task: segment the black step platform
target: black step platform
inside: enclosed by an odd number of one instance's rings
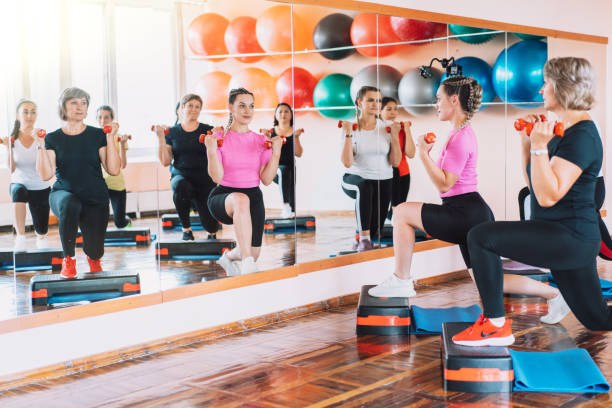
[[[264,226],[264,231],[266,234],[283,233],[292,233],[296,231],[314,231],[316,228],[316,221],[314,216],[299,216],[294,218],[271,218],[265,219]]]
[[[363,285],[361,291],[357,311],[357,318],[356,335],[370,334],[385,335],[408,335],[410,326],[410,307],[408,298],[381,298],[373,297],[368,294],[368,290],[376,285]]]
[[[178,214],[164,214],[161,219],[162,225],[162,230],[167,231],[171,231],[173,230],[178,231],[182,230],[182,225],[179,218]],[[191,214],[190,217],[191,229],[194,230],[203,230],[203,229],[199,215],[195,214]],[[219,229],[222,229],[222,224],[219,223]]]
[[[385,224],[381,230],[381,234],[380,241],[376,240],[374,241],[383,245],[393,245],[393,226],[389,224]],[[415,241],[420,242],[432,239],[432,237],[428,236],[424,231],[415,228]]]
[[[485,393],[492,393],[511,392],[513,387],[514,373],[511,355],[507,347],[476,347],[456,345],[452,341],[452,336],[462,331],[474,323],[465,322],[447,322],[442,325],[442,354],[444,389],[450,391]]]
[[[140,293],[140,286],[139,275],[125,272],[115,272],[106,271],[102,272],[79,274],[76,278],[70,279],[63,278],[60,274],[33,276],[30,281],[32,305],[38,306],[58,303],[101,300],[131,295]]]
[[[57,271],[61,270],[63,255],[62,249],[52,248],[54,249],[34,249],[26,251],[22,251],[14,252],[9,249],[4,249],[0,250],[0,270],[8,270],[13,269],[13,255],[14,255],[16,263],[15,270],[19,272],[22,271],[27,271],[48,270]]]
[[[107,246],[149,246],[151,242],[151,234],[149,228],[140,228],[132,227],[130,228],[124,228],[120,229],[116,228],[110,228],[106,230],[104,245]],[[80,230],[77,234],[76,243],[77,247],[83,247],[83,238]]]
[[[233,249],[236,245],[235,241],[228,239],[212,239],[208,240],[196,240],[192,241],[172,240],[163,240],[157,241],[155,251],[156,259],[162,260],[216,260],[222,255],[224,251]]]

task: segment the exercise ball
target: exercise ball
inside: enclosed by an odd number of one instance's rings
[[[208,73],[201,75],[198,81],[194,87],[194,92],[202,97],[204,110],[226,110],[228,105],[228,88],[231,78],[230,74],[220,71],[213,71]]]
[[[521,33],[513,33],[514,35],[523,40],[539,40],[547,38],[543,36],[529,34]]]
[[[482,102],[492,102],[495,98],[496,94],[492,79],[492,68],[488,63],[481,59],[469,56],[471,57],[463,57],[456,60],[455,62],[462,67],[462,71],[464,76],[472,77],[479,83],[482,88]],[[446,72],[442,77],[441,81],[447,78]],[[481,110],[487,106],[483,105],[482,104]]]
[[[261,53],[265,52],[257,41],[256,32],[256,25],[257,21],[254,17],[243,16],[235,19],[230,22],[225,32],[224,41],[229,54]],[[264,58],[263,54],[262,56],[237,57],[236,59],[242,62],[248,63],[258,61]]]
[[[195,54],[204,56],[219,55],[224,55],[228,53],[225,45],[224,38],[225,31],[228,26],[229,22],[225,17],[215,13],[205,13],[195,18],[190,24],[188,28],[188,34],[187,39],[189,47]]]
[[[504,50],[500,53],[493,67],[493,72],[492,76],[494,89],[501,99],[508,102],[539,102],[543,101],[542,96],[538,93],[544,83],[543,76],[543,68],[547,58],[547,44],[541,41],[535,40],[528,40],[519,42]],[[525,108],[531,108],[535,106],[526,104]]]
[[[441,77],[440,71],[433,69],[431,71],[433,75],[429,78],[423,78],[418,67],[407,72],[400,81],[398,88],[398,94],[400,103],[407,112],[415,116],[423,115],[434,112],[434,107],[414,106],[410,105],[429,104],[436,104],[436,94]]]
[[[290,52],[292,49],[292,31],[293,33],[293,50],[297,51],[305,49],[308,45],[308,41],[305,29],[305,25],[298,15],[294,14],[292,24],[291,6],[279,5],[267,8],[261,16],[257,19],[256,28],[256,36],[259,43],[264,50],[268,52]]]
[[[399,17],[391,17],[390,22],[393,31],[398,38],[402,41],[415,41],[435,38],[446,34],[446,24],[425,21]],[[417,43],[414,45],[422,45],[428,43],[424,42],[422,43]]]
[[[275,89],[275,79],[265,71],[258,68],[250,67],[241,70],[231,78],[229,85],[229,89],[239,88],[241,87],[245,88],[254,94],[255,104],[256,108],[274,108],[277,104],[277,99]]]
[[[390,16],[372,14],[368,13],[361,13],[354,18],[350,33],[353,45],[379,44],[399,42],[400,40],[391,29]],[[391,55],[399,49],[398,45],[378,47],[378,55],[381,57]],[[377,46],[357,48],[358,52],[365,56],[375,57],[377,54]],[[376,35],[377,17],[378,15],[378,40]]]
[[[338,73],[334,73],[324,77],[319,81],[315,87],[313,95],[314,106],[318,108],[327,107],[354,106],[350,94],[351,77],[347,75]],[[329,118],[338,119],[345,119],[354,118],[356,110],[352,109],[343,109],[329,110],[323,109],[319,111],[321,115]]]
[[[320,20],[316,26],[313,33],[313,42],[316,49],[323,49],[350,46],[354,45],[352,44],[350,32],[353,19],[345,14],[335,13],[327,16]],[[345,58],[355,53],[355,49],[345,49],[347,50],[325,51],[319,53],[324,57],[331,60],[337,60]]]
[[[302,68],[294,67],[293,72],[294,80],[292,85],[292,68],[287,69],[281,73],[276,82],[276,91],[279,102],[283,102],[287,103],[295,108],[309,107],[313,107],[313,92],[317,82],[314,76],[308,71]]]
[[[381,91],[383,96],[391,97],[397,100],[398,98],[398,87],[399,83],[402,78],[402,74],[394,68],[388,65],[378,65],[378,82],[377,79],[377,65],[371,65],[364,68],[357,73],[353,79],[350,88],[351,98],[354,102],[358,92],[363,86],[372,86],[376,87]]]
[[[473,27],[466,26],[453,24],[449,24],[449,29],[453,35],[470,34],[475,34],[488,32],[493,30],[488,29]],[[496,34],[483,34],[479,35],[475,35],[458,37],[456,38],[462,41],[471,44],[480,44],[491,40]]]

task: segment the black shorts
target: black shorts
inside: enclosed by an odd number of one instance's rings
[[[410,186],[410,173],[403,176],[399,176],[399,169],[393,166],[393,173],[392,196],[391,203],[392,207],[399,205],[406,201]]]
[[[254,247],[261,247],[265,220],[265,211],[263,197],[262,193],[259,187],[249,188],[235,188],[218,185],[211,192],[208,198],[207,205],[213,217],[218,221],[224,224],[233,225],[233,219],[227,213],[225,209],[225,202],[229,194],[238,192],[247,195],[250,201],[250,209],[252,228],[252,238],[251,245]]]

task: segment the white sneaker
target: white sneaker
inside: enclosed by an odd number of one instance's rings
[[[242,260],[242,273],[246,275],[252,273],[259,272],[259,270],[253,258],[254,257],[248,257]]]
[[[227,254],[229,252],[224,252],[217,262],[226,272],[228,276],[237,276],[241,274],[240,268],[237,262],[230,260]]]
[[[15,239],[14,247],[14,251],[26,251],[27,247],[26,243],[26,239],[25,235],[18,235]]]
[[[291,211],[291,207],[288,205],[284,205],[286,206],[283,206],[280,217],[283,218],[290,218],[294,216],[295,214]]]
[[[393,274],[380,284],[372,288],[370,288],[368,292],[370,296],[379,297],[412,297],[416,295],[414,288],[413,279],[408,279],[404,280],[399,278],[394,274]]]
[[[552,299],[547,301],[548,305],[548,313],[545,315],[540,317],[540,322],[548,324],[555,324],[559,322],[571,311],[569,307],[560,292],[556,297]]]
[[[36,245],[38,249],[46,249],[50,247],[49,244],[48,240],[46,235],[44,236],[37,236]]]

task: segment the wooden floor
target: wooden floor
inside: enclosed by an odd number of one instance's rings
[[[0,395],[0,407],[59,407],[64,408],[109,407],[182,407],[445,407],[469,408],[490,407],[597,407],[612,406],[611,394],[514,393],[510,394],[472,394],[443,391],[441,378],[440,336],[426,335],[397,338],[355,335],[355,306],[349,306],[319,313],[211,341],[205,341],[158,354],[6,391]],[[514,320],[513,328],[517,339],[513,349],[535,351],[553,351],[577,347],[586,348],[608,380],[612,383],[612,333],[588,332],[571,314],[558,325],[540,325],[539,316],[546,313],[546,304],[540,298],[506,298],[506,311]],[[420,289],[412,304],[431,307],[466,306],[479,302],[474,285],[467,278]],[[601,277],[612,278],[612,262],[602,262],[599,267]]]

